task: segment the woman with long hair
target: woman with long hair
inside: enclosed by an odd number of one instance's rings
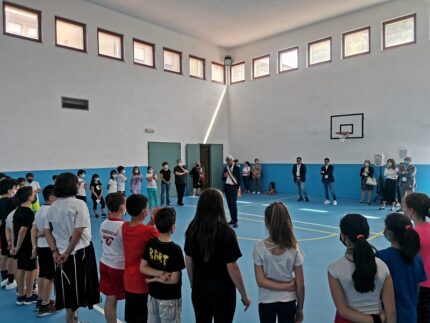
[[[194,309],[196,323],[211,323],[213,318],[217,322],[229,323],[233,321],[236,304],[236,287],[239,292],[246,310],[251,303],[244,286],[240,269],[236,261],[242,256],[235,233],[228,224],[225,215],[222,192],[215,189],[205,189],[199,199],[195,216],[189,225],[186,231],[185,243],[186,265],[192,288],[192,301]]]

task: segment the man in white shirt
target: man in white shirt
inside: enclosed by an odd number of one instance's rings
[[[233,158],[230,154],[226,158],[227,164],[224,170],[223,180],[224,182],[224,190],[228,206],[230,212],[231,220],[229,223],[234,228],[238,228],[237,209],[237,202],[238,190],[240,186],[241,179],[240,174],[240,168],[234,164]]]

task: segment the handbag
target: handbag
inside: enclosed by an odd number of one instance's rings
[[[369,177],[371,176],[367,177],[366,181],[366,185],[372,186],[376,186],[377,184],[377,180],[373,177]]]

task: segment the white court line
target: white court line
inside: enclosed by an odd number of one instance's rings
[[[237,203],[248,204],[250,204],[254,202],[244,201],[239,201],[238,199]]]
[[[323,210],[313,209],[303,208],[299,208],[299,210],[304,211],[310,212],[323,213],[329,213],[329,211]]]
[[[366,218],[369,219],[380,219],[380,217],[370,216],[366,215],[362,215]]]
[[[100,313],[105,316],[105,313],[103,309],[97,305],[93,305],[93,308]],[[121,320],[117,319],[117,323],[124,323]]]

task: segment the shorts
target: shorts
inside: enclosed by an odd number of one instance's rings
[[[36,258],[32,259],[31,258],[31,251],[25,250],[19,250],[18,254],[17,255],[17,269],[19,270],[30,271],[34,271],[37,267],[37,262]]]
[[[137,294],[125,292],[125,321],[128,323],[147,323],[148,319],[148,309],[147,305],[148,299],[148,294]]]
[[[159,322],[182,323],[182,299],[161,300],[148,296],[148,323]]]
[[[86,204],[87,202],[87,197],[85,196],[76,195],[76,198],[85,202]]]
[[[124,280],[124,270],[112,268],[108,266],[101,262],[100,263],[100,292],[108,296],[116,296],[117,300],[121,300],[125,299]]]
[[[49,280],[53,280],[55,271],[55,266],[53,258],[52,253],[49,247],[45,247],[43,248],[37,248],[38,261],[39,265],[39,278],[44,278]]]
[[[8,243],[6,238],[5,227],[7,226],[3,225],[1,226],[0,227],[0,241],[1,255],[4,256],[10,256],[10,253],[8,249]]]

